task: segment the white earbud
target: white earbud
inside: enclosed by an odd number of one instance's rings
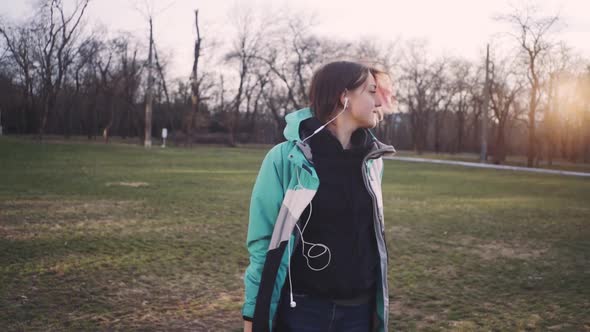
[[[291,240],[290,237],[287,246],[289,252],[289,256],[288,271],[289,280],[290,290],[290,306],[291,308],[295,308],[296,307],[296,303],[293,298],[292,285],[290,268],[291,250],[291,246],[290,244]]]
[[[333,121],[345,111],[347,107],[348,103],[348,99],[349,98],[345,97],[345,102],[342,111],[339,113],[333,118],[323,125],[321,126],[317,129],[310,135],[301,141],[304,142],[316,134],[324,128],[331,122]]]

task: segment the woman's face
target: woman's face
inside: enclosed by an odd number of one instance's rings
[[[377,87],[375,79],[372,74],[369,74],[367,80],[359,87],[354,90],[348,92],[346,96],[348,97],[348,111],[352,120],[356,123],[357,127],[362,128],[374,128],[378,122],[382,120],[383,115],[380,109],[380,102],[377,93]]]

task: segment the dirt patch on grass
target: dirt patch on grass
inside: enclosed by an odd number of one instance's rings
[[[112,306],[116,309],[107,314],[80,318],[89,318],[108,329],[132,329],[206,331],[228,330],[229,326],[241,327],[242,319],[240,310],[243,294],[241,288],[231,292],[217,291],[213,289],[197,291],[191,287],[179,287],[170,280],[159,280],[160,278],[152,276],[141,276],[134,282],[126,282],[121,281],[103,285],[105,292],[112,294],[109,298]]]
[[[390,302],[390,308],[389,308],[391,313],[396,315],[400,315],[408,317],[413,317],[419,314],[420,312],[419,310],[411,307],[407,305],[400,300],[394,300]]]
[[[393,226],[387,227],[387,231],[394,237],[405,237],[407,234],[411,232],[411,228],[397,225],[395,226]]]
[[[495,241],[492,243],[486,244],[482,244],[477,246],[477,251],[480,256],[485,259],[495,259],[499,257],[514,258],[524,259],[537,258],[542,256],[547,250],[546,248],[540,249],[533,249],[521,246],[515,246],[504,243],[499,241]]]
[[[482,258],[488,260],[492,260],[498,258],[512,258],[525,259],[538,258],[548,251],[548,247],[535,248],[532,243],[518,243],[496,240],[482,243],[481,239],[473,237],[463,237],[460,241],[466,246],[471,247],[473,252],[477,254]]]
[[[413,329],[422,330],[433,325],[441,319],[440,314],[434,313],[429,313],[423,309],[413,307],[407,299],[391,300],[389,310],[391,315],[389,315],[394,325],[394,330],[406,330],[407,326],[404,325],[411,322]]]
[[[478,325],[474,322],[465,320],[461,320],[459,321],[451,321],[449,325],[450,325],[451,329],[449,330],[456,332],[467,332],[478,331],[479,329]]]
[[[107,181],[106,186],[110,187],[111,186],[116,186],[133,187],[133,188],[149,186],[149,183],[145,182],[108,182]]]
[[[452,241],[456,249],[465,251],[476,255],[485,260],[492,260],[500,258],[533,259],[541,257],[548,251],[548,247],[540,247],[531,242],[511,242],[499,240],[485,241],[479,238],[471,236],[463,236],[457,237]]]
[[[146,213],[144,204],[140,201],[122,201],[100,200],[87,201],[65,200],[38,200],[25,199],[21,200],[9,200],[0,202],[0,236],[7,239],[16,240],[25,240],[54,235],[58,233],[86,232],[99,229],[104,230],[114,227],[127,227],[138,222],[142,215]]]
[[[243,288],[236,286],[241,281],[235,280],[233,285],[225,287],[219,281],[223,276],[210,269],[206,272],[196,268],[195,261],[184,264],[164,264],[152,263],[148,266],[131,266],[115,269],[105,267],[99,270],[92,270],[78,266],[71,271],[64,271],[65,266],[60,264],[55,266],[50,273],[42,273],[31,275],[25,280],[12,283],[4,299],[11,302],[10,312],[16,312],[17,308],[25,304],[35,308],[36,317],[48,317],[49,321],[35,318],[25,324],[32,330],[86,330],[199,331],[225,331],[238,330],[243,324],[240,310],[243,298]],[[17,326],[18,322],[12,320],[12,327]],[[64,294],[71,298],[64,300]]]
[[[134,207],[138,207],[143,202],[137,201],[129,201],[96,200],[88,201],[66,200],[47,200],[20,199],[18,200],[9,200],[0,202],[0,216],[14,212],[24,212],[33,210],[39,212],[47,212],[52,214],[85,213],[99,213],[103,214],[114,208],[116,209]]]

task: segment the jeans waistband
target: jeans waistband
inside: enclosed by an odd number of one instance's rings
[[[357,305],[369,303],[372,298],[373,298],[373,294],[369,293],[366,293],[350,299],[344,299],[338,300],[332,299],[331,301],[336,304],[339,305]]]
[[[297,292],[299,293],[293,293],[294,296],[299,297],[299,296],[314,299],[322,300],[334,303],[334,304],[339,305],[349,306],[354,305],[360,305],[369,303],[374,297],[374,293],[370,293],[368,292],[352,298],[344,299],[334,299],[303,293]],[[288,296],[287,294],[284,295]]]

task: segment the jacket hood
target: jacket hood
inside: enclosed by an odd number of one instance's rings
[[[285,116],[286,126],[283,132],[285,138],[289,141],[300,141],[303,139],[300,135],[300,126],[302,121],[309,118],[313,117],[313,113],[309,107],[308,107],[290,113]]]

